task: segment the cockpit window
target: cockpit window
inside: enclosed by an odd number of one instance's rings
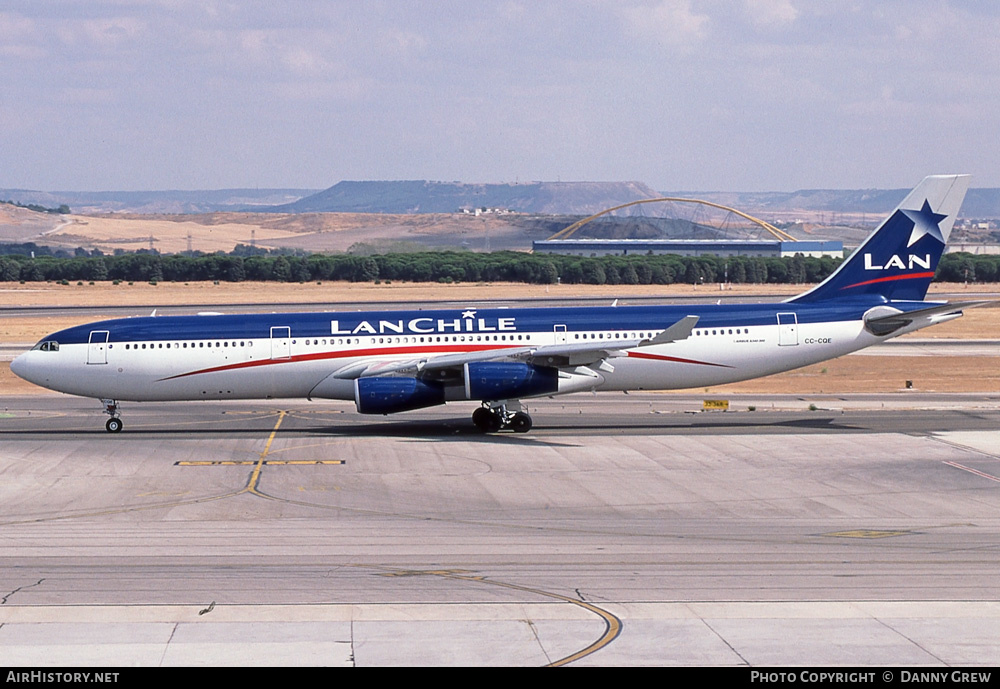
[[[56,341],[44,341],[35,345],[34,349],[42,351],[59,351],[59,343]]]

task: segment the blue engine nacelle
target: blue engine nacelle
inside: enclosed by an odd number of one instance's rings
[[[355,380],[355,401],[358,412],[364,414],[389,414],[443,404],[445,400],[444,386],[438,384],[425,382],[416,378],[398,377],[363,377]]]
[[[558,371],[554,368],[532,366],[528,364],[504,362],[474,362],[465,364],[465,385],[467,398],[479,400],[496,400],[515,399],[553,393],[558,390]]]

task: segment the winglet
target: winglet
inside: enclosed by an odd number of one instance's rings
[[[643,340],[639,346],[646,346],[670,343],[690,337],[699,320],[699,316],[692,315],[688,315],[667,328],[651,339]]]

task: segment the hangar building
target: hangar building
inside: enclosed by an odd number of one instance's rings
[[[843,241],[778,241],[756,240],[637,240],[593,239],[533,240],[533,252],[596,257],[612,255],[623,256],[669,254],[688,256],[711,255],[719,256],[790,257],[799,254],[811,257],[843,257]]]

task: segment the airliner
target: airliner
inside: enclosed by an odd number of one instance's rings
[[[391,414],[458,401],[478,402],[471,421],[481,432],[527,432],[533,424],[522,400],[585,391],[667,390],[719,385],[774,374],[831,359],[958,316],[975,302],[951,303],[924,300],[969,185],[970,175],[939,175],[925,178],[826,280],[803,293],[779,303],[745,304],[460,309],[138,317],[102,321],[54,332],[12,362],[11,370],[22,378],[49,389],[100,400],[108,416],[106,431],[122,431],[120,401],[181,401],[290,398],[352,400],[360,414]]]

